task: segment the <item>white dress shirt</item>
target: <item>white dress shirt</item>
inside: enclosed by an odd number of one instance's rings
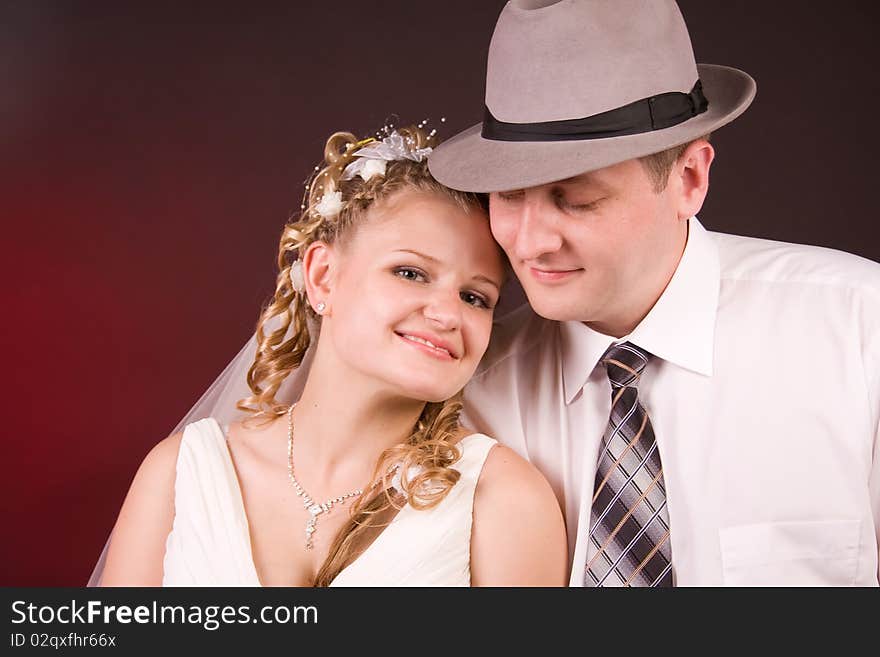
[[[638,327],[624,338],[654,355],[639,382],[639,398],[651,418],[664,468],[676,585],[877,585],[880,517],[880,264],[835,250],[708,232],[692,217],[685,252],[666,290]],[[597,363],[614,339],[577,322],[546,321],[525,306],[503,317],[496,325],[489,352],[465,392],[465,423],[500,440],[534,463],[550,481],[567,519],[572,586],[582,586],[597,458],[612,400],[605,368]]]

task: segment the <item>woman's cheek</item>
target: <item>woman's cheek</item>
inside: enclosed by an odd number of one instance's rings
[[[469,344],[469,352],[480,359],[487,348],[491,336],[492,322],[492,313],[483,309],[478,309],[473,312],[478,312],[483,316],[477,317],[467,337]]]

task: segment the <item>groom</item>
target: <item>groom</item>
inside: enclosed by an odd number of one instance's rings
[[[468,423],[502,440],[535,463],[552,483],[568,522],[572,586],[771,585],[877,585],[880,520],[880,271],[878,264],[838,251],[709,232],[695,218],[707,195],[714,150],[707,135],[741,115],[755,96],[755,82],[744,72],[723,66],[696,64],[684,21],[673,0],[567,0],[560,3],[512,0],[500,14],[489,52],[484,121],[441,145],[428,161],[435,178],[456,189],[490,193],[491,226],[530,302],[500,320],[483,365],[465,391]]]

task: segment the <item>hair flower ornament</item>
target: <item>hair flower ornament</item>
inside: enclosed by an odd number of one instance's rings
[[[358,173],[364,181],[367,181],[375,175],[384,176],[387,168],[387,160],[367,158],[368,159],[356,160],[354,164],[362,164]]]
[[[321,199],[313,208],[316,213],[326,219],[331,219],[337,216],[340,212],[343,206],[342,193],[337,190],[325,192]]]
[[[301,259],[298,259],[292,263],[289,274],[292,286],[295,291],[300,294],[303,294],[305,290],[305,285],[303,267]]]
[[[401,472],[399,465],[394,468],[394,474],[390,481],[390,485],[402,495],[406,498],[406,495],[403,489]],[[418,474],[420,470],[414,466],[408,469],[408,479],[411,479]]]
[[[390,485],[409,503],[409,497],[403,488],[401,470],[399,465],[395,467],[394,475],[391,478]],[[432,480],[430,480],[423,485],[423,490],[429,494],[436,493],[443,489],[442,485]],[[407,469],[407,480],[411,482],[416,477],[424,471],[423,467],[419,465],[414,465]]]
[[[398,131],[394,130],[380,141],[374,141],[359,149],[354,155],[355,159],[345,167],[342,176],[342,180],[349,180],[359,175],[365,182],[375,175],[384,175],[388,162],[405,159],[420,162],[426,158],[432,151],[432,147],[427,147],[418,149],[412,148],[412,140],[405,139]]]

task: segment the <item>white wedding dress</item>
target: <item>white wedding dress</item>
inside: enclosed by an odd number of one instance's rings
[[[175,514],[172,531],[167,537],[163,581],[163,586],[261,586],[253,559],[248,522],[237,477],[223,431],[212,417],[187,425],[183,434],[177,464],[175,488]],[[330,586],[468,586],[470,582],[470,544],[474,491],[487,455],[496,441],[482,434],[473,434],[460,441],[462,457],[453,467],[463,475],[438,506],[426,510],[418,510],[406,505],[362,554],[333,580]]]

